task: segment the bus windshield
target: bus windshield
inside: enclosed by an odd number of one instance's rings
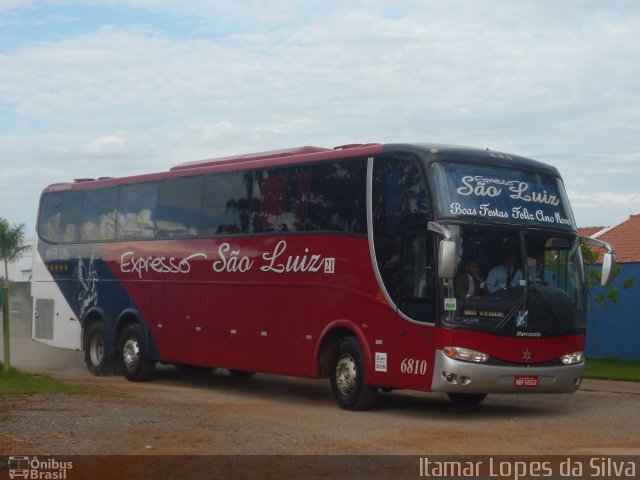
[[[450,326],[524,337],[540,337],[582,332],[585,326],[583,288],[584,276],[578,238],[574,235],[559,235],[553,232],[529,231],[487,226],[455,226],[450,227],[459,248],[456,276],[447,282],[447,296],[443,321]]]
[[[558,177],[537,172],[474,164],[436,162],[431,165],[431,175],[437,201],[437,211],[440,218],[473,220],[485,222],[496,222],[556,228],[567,230],[575,230],[575,223],[562,182]]]

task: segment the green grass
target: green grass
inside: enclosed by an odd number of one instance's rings
[[[0,364],[0,396],[5,395],[21,395],[44,394],[104,394],[104,391],[82,386],[70,385],[61,382],[46,375],[26,373],[13,368],[5,373],[1,362]]]
[[[612,380],[640,382],[640,361],[626,361],[610,359],[587,359],[585,373],[585,378]]]

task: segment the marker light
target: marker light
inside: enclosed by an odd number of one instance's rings
[[[476,363],[487,363],[489,356],[481,352],[459,347],[444,347],[443,351],[448,357],[459,360],[464,361]]]
[[[566,365],[572,365],[580,363],[584,361],[584,352],[580,351],[576,352],[574,352],[560,357],[561,361]]]

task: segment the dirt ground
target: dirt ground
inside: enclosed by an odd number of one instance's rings
[[[572,395],[491,395],[479,406],[462,408],[451,403],[444,395],[403,391],[381,394],[375,411],[349,412],[341,410],[333,401],[327,381],[258,375],[251,379],[236,379],[221,369],[212,375],[181,377],[170,365],[159,368],[154,379],[143,383],[131,383],[120,377],[93,377],[85,370],[81,353],[51,349],[25,339],[13,339],[14,365],[28,370],[46,372],[68,383],[98,387],[116,395],[44,395],[0,397],[0,455],[14,455],[18,453],[65,455],[128,455],[132,454],[223,455],[245,454],[258,455],[364,455],[383,454],[402,455],[547,454],[640,455],[640,389],[635,383],[587,381],[583,389]]]
[[[621,382],[586,381],[582,390],[572,395],[491,395],[479,406],[465,408],[451,404],[445,395],[403,391],[381,394],[375,410],[367,412],[343,412],[333,401],[327,381],[258,375],[250,379],[235,379],[222,369],[211,375],[185,377],[178,374],[172,366],[159,367],[153,380],[143,383],[131,383],[120,377],[92,377],[85,368],[82,353],[52,349],[23,338],[12,339],[13,365],[26,370],[46,373],[68,383],[96,387],[108,394],[7,396],[0,397],[0,479],[9,468],[10,456],[23,455],[41,459],[72,460],[74,469],[52,478],[86,479],[135,479],[264,478],[416,478],[419,474],[418,456],[459,455],[439,458],[481,462],[487,479],[487,457],[470,457],[474,455],[504,456],[510,466],[524,458],[529,462],[552,459],[554,472],[558,472],[563,458],[587,458],[580,455],[631,455],[640,470],[640,385]]]

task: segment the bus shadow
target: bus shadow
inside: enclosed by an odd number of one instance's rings
[[[484,401],[477,405],[462,405],[451,402],[445,394],[417,392],[405,390],[387,392],[380,392],[373,413],[411,417],[447,419],[462,421],[480,417],[499,419],[503,418],[563,415],[576,408],[575,402],[571,405],[557,400],[558,396],[540,395],[514,395],[502,394],[488,395]],[[284,409],[289,402],[317,407],[339,408],[334,401],[328,380],[307,379],[265,374],[258,374],[252,378],[235,378],[223,369],[218,369],[215,373],[184,375],[170,367],[157,370],[153,380],[163,384],[185,388],[198,388],[217,391],[227,394],[240,394],[252,400],[261,400],[282,403]]]
[[[226,369],[218,369],[213,373],[189,374],[180,373],[170,367],[157,368],[152,381],[158,381],[165,385],[187,388],[198,388],[217,391],[228,394],[240,394],[249,398],[284,402],[289,401],[308,404],[331,404],[333,400],[328,382],[323,380],[289,377],[266,374],[257,374],[251,378],[237,378],[229,374]]]
[[[449,419],[459,421],[464,421],[477,418],[494,419],[511,419],[516,416],[520,418],[543,416],[565,415],[571,408],[551,399],[546,399],[552,401],[540,401],[541,395],[528,396],[501,394],[488,395],[484,401],[476,405],[466,405],[453,403],[445,394],[402,391],[380,394],[376,406],[376,410],[387,414],[404,416],[408,415],[425,416],[432,416],[439,419]],[[534,401],[531,397],[536,397]]]

